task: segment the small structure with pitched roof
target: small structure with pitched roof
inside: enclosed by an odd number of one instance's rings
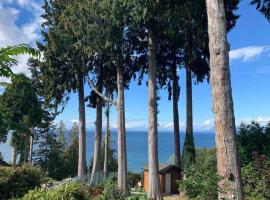
[[[167,195],[174,194],[179,194],[177,181],[181,179],[181,175],[180,168],[174,165],[170,164],[160,164],[159,167],[159,174],[160,188],[162,193]],[[149,181],[148,183],[149,175],[149,168],[148,164],[147,164],[144,169],[144,189],[146,193],[148,191],[148,187]]]

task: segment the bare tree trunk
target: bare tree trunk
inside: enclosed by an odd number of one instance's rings
[[[106,178],[108,174],[108,151],[110,139],[110,102],[106,102],[106,132],[104,148],[104,163],[103,170],[104,178]]]
[[[149,199],[158,200],[162,199],[161,192],[160,193],[159,175],[158,152],[158,143],[157,120],[157,106],[156,83],[156,38],[154,30],[153,31],[150,27],[149,32],[149,38],[148,47],[149,55],[148,78],[148,93],[149,115],[149,123],[148,144],[149,166],[149,178],[148,197]]]
[[[28,134],[25,134],[24,140],[25,138],[24,145],[24,163],[27,163],[28,162],[29,150],[29,139]]]
[[[117,92],[118,96],[117,107],[117,119],[118,139],[118,189],[124,194],[128,193],[127,180],[127,166],[126,145],[126,138],[125,117],[125,111],[124,82],[123,72],[120,66],[117,66]]]
[[[175,155],[175,165],[181,168],[181,161],[180,144],[180,138],[179,121],[178,104],[180,89],[179,82],[177,74],[177,67],[175,62],[174,61],[173,72],[173,113],[174,131],[174,145],[175,151],[174,149]]]
[[[17,145],[15,144],[13,144],[12,158],[12,163],[14,169],[16,167],[17,155]]]
[[[34,140],[33,142],[34,138],[34,128],[32,128],[30,129],[31,133],[30,138],[29,153],[29,163],[32,164],[32,160],[33,150],[33,144]]]
[[[85,111],[84,92],[84,84],[83,77],[81,73],[79,73],[78,76],[78,88],[79,106],[79,149],[78,168],[78,176],[80,177],[84,177],[86,170],[86,138]]]
[[[190,66],[189,65],[187,60],[186,62],[186,133],[183,151],[183,157],[184,169],[187,169],[190,165],[195,163],[195,148],[193,134],[193,115],[192,100],[193,102],[192,95],[192,78]]]
[[[90,185],[95,185],[99,184],[102,171],[101,160],[101,152],[102,134],[102,105],[103,101],[101,97],[97,96],[96,115],[96,128],[95,139],[94,152],[92,169]],[[97,84],[97,88],[98,92],[102,93],[102,80],[100,77]]]
[[[236,141],[236,134],[235,119],[233,105],[232,93],[230,76],[228,48],[225,13],[224,2],[223,0],[207,0],[208,29],[209,37],[210,63],[210,78],[214,117],[215,131],[215,137],[217,152],[217,170],[219,175],[223,176],[225,180],[220,181],[219,185],[222,186],[224,182],[229,183],[232,190],[228,191],[225,194],[221,193],[218,194],[218,199],[233,199],[240,200],[244,199],[242,187],[242,183],[239,162]]]

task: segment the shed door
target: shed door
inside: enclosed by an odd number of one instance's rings
[[[171,173],[166,173],[165,180],[165,193],[167,194],[171,194]]]

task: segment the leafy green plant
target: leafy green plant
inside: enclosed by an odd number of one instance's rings
[[[42,171],[38,168],[32,166],[28,164],[21,166],[15,169],[14,169],[10,167],[0,167],[0,199],[6,199],[14,197],[21,197],[30,190],[40,186],[45,180],[45,177]]]
[[[101,200],[124,200],[124,195],[117,189],[117,185],[116,184],[113,180],[108,179],[106,180],[105,180],[104,184],[104,188],[103,193],[96,199]]]
[[[126,200],[145,200],[149,199],[147,197],[147,195],[143,189],[144,188],[136,188],[136,189],[132,191],[130,195],[127,197],[126,196]]]
[[[25,44],[18,44],[20,45],[13,46],[9,46],[1,48],[0,49],[0,76],[2,76],[9,77],[13,75],[13,73],[11,69],[9,68],[13,65],[17,65],[18,64],[18,60],[13,56],[17,56],[21,54],[28,54],[35,57],[39,57],[40,55],[39,51],[33,48],[32,48]]]
[[[267,160],[265,156],[259,156],[257,152],[256,154],[254,151],[253,156],[253,162],[250,163],[242,167],[242,176],[245,195],[246,199],[249,200],[266,200],[270,199],[270,164],[268,160]]]
[[[134,188],[137,187],[137,183],[141,181],[143,181],[143,174],[141,174],[129,172],[128,175],[128,185],[130,188]]]
[[[220,188],[217,183],[221,180],[221,176],[220,178],[215,172],[211,171],[203,170],[201,168],[194,166],[192,166],[186,170],[186,174],[184,175],[187,177],[183,180],[178,182],[179,184],[179,188],[180,192],[184,193],[187,195],[191,198],[201,200],[215,200],[217,199],[218,191],[223,192],[225,191],[225,188]]]
[[[249,124],[241,124],[238,131],[237,140],[238,147],[242,166],[249,163],[253,160],[252,155],[254,151],[258,153],[260,155],[264,155],[268,157],[269,160],[270,158],[270,147],[269,142],[270,144],[270,123],[267,124],[269,125],[263,126],[258,123],[254,121]]]
[[[36,189],[31,191],[22,198],[22,200],[41,200],[39,199],[48,200],[91,200],[92,198],[89,188],[85,185],[81,183],[69,183],[64,185],[50,190],[40,189]]]

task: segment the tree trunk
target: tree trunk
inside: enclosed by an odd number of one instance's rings
[[[126,138],[125,117],[125,109],[124,88],[124,81],[123,72],[120,66],[117,66],[117,92],[118,96],[117,107],[117,119],[118,139],[118,189],[124,194],[128,193],[127,180],[127,166],[126,145]]]
[[[174,61],[173,72],[173,113],[174,131],[174,145],[175,151],[174,149],[175,155],[175,165],[181,168],[181,161],[180,144],[180,140],[179,121],[178,104],[180,89],[179,82],[177,74],[177,67],[175,62]]]
[[[190,165],[195,163],[195,148],[193,134],[193,120],[192,95],[192,78],[190,66],[189,65],[187,60],[186,62],[186,134],[183,151],[183,157],[184,169],[187,169]]]
[[[232,93],[230,76],[228,48],[225,13],[224,2],[223,0],[207,0],[208,29],[209,37],[210,63],[210,78],[214,117],[215,131],[215,137],[217,153],[217,170],[219,175],[223,176],[225,180],[220,181],[219,185],[222,186],[224,182],[229,183],[231,190],[227,191],[225,194],[221,193],[218,194],[218,199],[233,199],[240,200],[244,199],[243,195],[242,184],[236,141],[236,134],[235,119],[233,105]]]
[[[29,150],[29,139],[28,134],[25,134],[24,140],[25,138],[24,145],[24,159],[23,163],[26,164],[28,162]]]
[[[79,106],[79,149],[78,168],[78,176],[82,178],[83,177],[84,177],[86,170],[86,138],[85,111],[84,92],[84,82],[83,77],[81,73],[79,73],[78,76],[78,88]]]
[[[97,95],[96,115],[96,128],[95,139],[94,152],[92,169],[90,185],[96,185],[100,183],[101,179],[102,168],[101,163],[101,153],[102,133],[102,105],[103,101],[101,97]],[[98,92],[102,93],[102,80],[100,77],[97,84],[97,88]]]
[[[104,163],[103,170],[104,178],[106,178],[108,174],[108,153],[110,138],[110,102],[106,102],[106,132],[104,148]]]
[[[162,199],[161,192],[160,193],[159,175],[158,152],[158,143],[157,120],[157,106],[156,83],[156,40],[155,31],[150,28],[149,31],[149,36],[148,47],[149,55],[148,78],[148,93],[149,115],[149,122],[148,145],[149,167],[149,177],[148,197],[149,199],[158,200]]]
[[[30,129],[31,133],[30,138],[29,153],[29,163],[32,164],[33,149],[33,144],[34,140],[33,142],[34,138],[34,128],[32,128]]]
[[[13,144],[12,158],[12,163],[14,169],[16,167],[17,155],[17,145],[15,144]]]

